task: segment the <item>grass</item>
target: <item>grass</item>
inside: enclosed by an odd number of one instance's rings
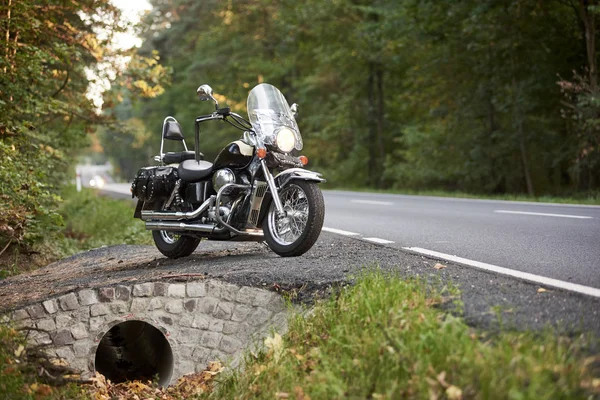
[[[327,189],[334,190],[345,190],[363,192],[391,194],[399,194],[421,196],[428,196],[458,198],[478,199],[495,200],[532,202],[566,204],[593,205],[600,205],[600,192],[578,193],[571,196],[554,196],[550,195],[534,196],[530,196],[522,194],[478,194],[455,191],[433,190],[388,189],[353,188],[335,187],[327,187]]]
[[[551,333],[527,333],[503,332],[491,334],[470,328],[462,319],[442,310],[441,305],[457,294],[453,288],[436,290],[415,279],[405,281],[390,274],[371,272],[361,277],[354,286],[343,291],[340,296],[317,304],[308,318],[296,317],[291,321],[289,332],[284,338],[276,336],[266,341],[267,350],[246,356],[246,367],[221,380],[219,390],[210,398],[245,399],[401,399],[582,399],[600,395],[599,357],[586,358],[585,349],[590,345],[589,338],[568,339]]]
[[[152,244],[152,238],[141,221],[133,218],[134,206],[132,202],[100,196],[94,190],[84,188],[81,192],[77,192],[74,186],[69,186],[62,192],[63,201],[59,210],[65,222],[64,241],[60,243],[62,255],[70,255],[81,251],[106,245],[125,244]]]

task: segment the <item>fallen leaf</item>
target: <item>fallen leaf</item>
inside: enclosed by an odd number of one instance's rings
[[[438,270],[442,269],[447,268],[447,266],[440,263],[436,263],[434,266],[435,269]]]
[[[543,293],[548,292],[548,290],[543,288],[539,288],[537,291],[537,293]]]
[[[275,363],[278,362],[283,352],[283,342],[282,337],[278,333],[274,333],[273,337],[266,338],[264,342],[265,346],[269,349],[268,355],[272,357]]]
[[[20,357],[22,354],[25,348],[23,345],[19,345],[17,349],[15,350],[14,354],[16,357]]]
[[[462,400],[463,396],[462,395],[462,390],[454,385],[450,385],[446,390],[446,395],[449,400]]]
[[[276,392],[275,395],[276,398],[279,399],[288,399],[289,397],[289,393],[283,392]]]

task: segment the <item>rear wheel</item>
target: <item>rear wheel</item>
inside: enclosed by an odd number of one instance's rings
[[[266,242],[273,251],[283,257],[289,257],[302,255],[314,245],[320,234],[324,218],[324,202],[322,194],[316,183],[304,181],[293,181],[279,191],[279,195],[285,214],[279,215],[274,203],[272,203],[263,223],[263,229]]]
[[[189,236],[181,235],[177,235],[168,231],[156,231],[155,229],[152,233],[155,244],[158,250],[164,255],[170,258],[175,258],[186,257],[193,253],[199,244],[201,239]]]
[[[165,256],[173,259],[188,256],[193,253],[202,239],[191,236],[175,234],[174,232],[159,230],[153,230],[152,233],[153,239],[158,250]],[[187,208],[176,207],[175,211],[188,211]],[[168,209],[163,206],[155,209],[165,211]],[[173,208],[169,206],[168,210],[173,210]]]

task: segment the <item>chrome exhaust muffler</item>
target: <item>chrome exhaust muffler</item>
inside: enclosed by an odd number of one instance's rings
[[[211,204],[214,200],[214,196],[210,196],[212,197],[208,199],[197,208],[196,210],[188,212],[172,211],[149,211],[145,210],[141,211],[141,219],[145,221],[154,220],[184,220],[195,219],[203,213],[208,210]]]
[[[149,230],[179,231],[191,231],[207,233],[221,233],[227,230],[223,228],[218,228],[213,224],[189,224],[181,222],[171,222],[151,221],[147,221],[146,224],[146,229]]]

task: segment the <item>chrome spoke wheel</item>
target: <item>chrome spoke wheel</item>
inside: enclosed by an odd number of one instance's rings
[[[289,245],[298,240],[306,228],[308,219],[309,206],[306,194],[302,188],[294,184],[291,184],[283,189],[279,194],[282,205],[285,213],[281,215],[274,209],[269,214],[269,224],[273,238],[278,243],[282,245]]]
[[[167,231],[162,231],[161,229],[160,234],[161,238],[168,244],[175,244],[179,238],[180,236]]]

